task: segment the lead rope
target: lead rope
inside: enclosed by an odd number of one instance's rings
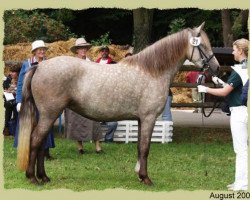
[[[204,106],[205,100],[205,93],[201,93],[202,103],[201,109],[202,109],[201,115],[202,121],[202,128],[201,132],[202,136],[204,136],[204,132],[203,131],[205,127],[204,118],[205,117],[210,117],[213,112],[217,106],[215,105],[218,103],[219,103],[218,106],[222,103],[220,102],[219,101],[218,97],[216,101],[215,101],[212,109],[208,115],[206,115]],[[203,152],[204,156],[203,157],[202,162],[204,166],[204,174],[207,178],[208,174],[207,165],[207,146],[206,141],[204,141]],[[201,85],[201,81],[197,84]]]
[[[202,162],[204,166],[204,174],[207,178],[208,174],[207,167],[207,148],[206,141],[204,141],[203,150],[203,155],[204,153],[203,157]],[[205,114],[204,116],[205,112],[204,108],[203,106],[201,115],[202,117],[202,128],[201,132],[202,136],[204,136],[204,131],[203,131],[205,127],[204,118]],[[202,102],[202,106],[204,104],[205,94],[203,93],[201,93]],[[201,137],[203,138],[205,137]]]
[[[201,96],[202,106],[201,105],[202,109],[201,115],[202,121],[202,126],[201,133],[203,139],[205,137],[203,137],[204,135],[204,131],[203,131],[205,127],[204,120],[205,112],[203,104],[204,105],[205,94],[204,93],[200,93]],[[207,158],[206,147],[207,149],[206,144],[206,142],[204,142],[203,149],[203,156],[202,161],[201,161],[204,166],[204,174],[207,178],[208,175],[207,168]],[[203,79],[203,77],[201,77],[198,81],[198,85],[201,85],[201,83]],[[203,76],[205,76],[204,73]]]

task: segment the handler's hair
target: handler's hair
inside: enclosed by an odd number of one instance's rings
[[[232,44],[237,47],[237,48],[242,50],[247,57],[248,55],[248,47],[249,41],[247,39],[243,38],[237,40]]]

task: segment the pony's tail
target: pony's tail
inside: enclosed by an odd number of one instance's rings
[[[24,80],[22,91],[22,100],[21,109],[19,113],[19,134],[18,139],[17,160],[17,167],[21,170],[26,172],[27,166],[28,168],[30,149],[30,142],[31,134],[36,124],[36,105],[35,105],[31,89],[31,81],[34,74],[37,68],[37,66],[32,66],[32,67],[26,74]]]

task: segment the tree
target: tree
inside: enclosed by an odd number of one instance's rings
[[[228,9],[223,9],[221,12],[222,22],[223,38],[224,47],[231,47],[233,42],[232,25],[230,17],[230,10]]]
[[[20,42],[29,42],[33,41],[37,39],[41,39],[47,42],[51,42],[59,40],[66,40],[71,37],[74,37],[75,35],[71,33],[68,27],[64,25],[61,21],[58,21],[49,17],[49,16],[38,10],[34,10],[30,11],[26,10],[9,10],[4,12],[4,18],[5,24],[4,33],[5,35],[4,40],[4,44],[12,44]]]
[[[234,36],[234,40],[235,39],[243,37],[248,38],[248,31],[247,26],[249,11],[247,10],[241,10],[239,13],[239,15],[237,12],[233,12],[234,19],[233,17],[234,22],[232,27],[232,31]],[[234,14],[235,13],[237,14]]]
[[[133,14],[134,30],[134,53],[136,53],[142,50],[143,49],[150,43],[152,27],[153,17],[153,12],[155,12],[151,9],[139,8],[133,10]]]
[[[248,38],[247,22],[249,13],[248,10],[234,10],[224,9],[221,11],[222,23],[223,35],[223,39],[224,47],[231,47],[234,40],[243,37]]]

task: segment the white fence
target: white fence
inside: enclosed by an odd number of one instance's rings
[[[130,142],[134,142],[138,141],[138,122],[136,121],[129,121],[125,120],[127,121],[120,121],[119,120],[117,129],[114,134],[114,141],[127,143]],[[171,121],[156,121],[151,140],[153,142],[158,142],[165,143],[172,142],[173,128],[173,122]],[[106,127],[103,127],[103,133],[105,136],[106,131]]]

